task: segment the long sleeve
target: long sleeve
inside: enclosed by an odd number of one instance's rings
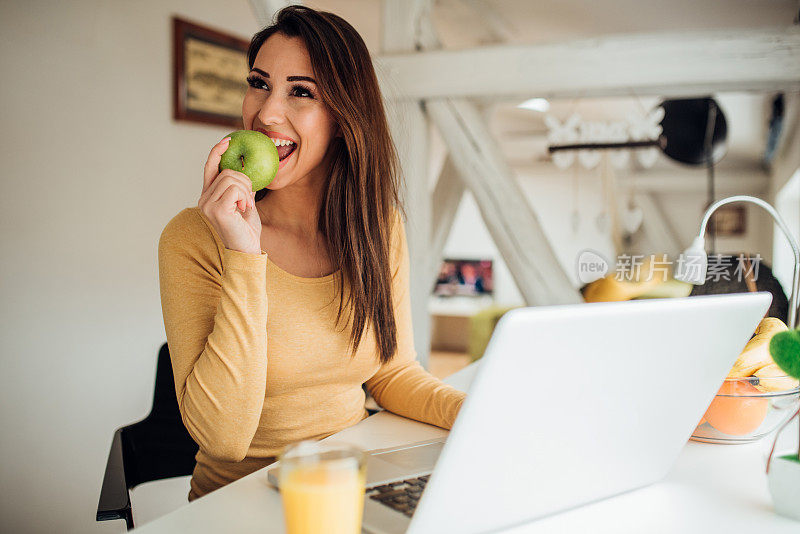
[[[396,414],[448,429],[452,426],[466,394],[442,382],[424,370],[416,358],[416,353],[413,344],[409,283],[409,256],[404,226],[398,212],[392,234],[392,256],[393,272],[392,291],[397,329],[397,351],[390,362],[381,366],[378,372],[366,382],[367,389],[379,405]]]
[[[204,453],[219,460],[237,462],[244,459],[258,426],[265,397],[267,366],[267,335],[266,254],[248,254],[217,246],[212,229],[197,210],[185,209],[170,221],[161,234],[158,248],[159,278],[163,318],[173,368],[179,408],[185,427]]]

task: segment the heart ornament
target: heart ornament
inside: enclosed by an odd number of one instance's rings
[[[643,220],[643,211],[639,206],[633,205],[629,205],[627,209],[623,212],[622,217],[623,226],[628,233],[633,234],[641,227]]]

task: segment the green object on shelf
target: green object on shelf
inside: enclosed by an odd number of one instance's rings
[[[496,325],[503,314],[520,306],[489,306],[479,311],[470,318],[470,327],[468,345],[468,352],[473,362],[481,358],[484,353]]]

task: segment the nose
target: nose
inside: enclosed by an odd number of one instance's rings
[[[268,94],[261,107],[258,113],[258,118],[262,124],[269,126],[270,125],[281,124],[285,122],[285,103],[277,91],[273,91]]]

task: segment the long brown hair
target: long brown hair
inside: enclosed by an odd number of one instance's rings
[[[338,15],[294,5],[279,10],[274,23],[254,35],[247,52],[250,70],[262,45],[274,33],[302,39],[308,51],[320,94],[341,129],[342,137],[335,137],[330,175],[318,218],[320,230],[325,237],[328,251],[338,268],[339,305],[336,322],[340,321],[344,309],[352,305],[348,317],[353,319],[350,341],[354,355],[367,326],[373,326],[382,364],[390,361],[397,347],[396,332],[391,286],[390,245],[393,207],[404,213],[398,196],[399,180],[397,154],[390,135],[378,82],[367,47],[355,29]],[[343,276],[349,281],[350,289],[346,304],[344,301]],[[256,193],[256,202],[268,194],[268,188]]]

